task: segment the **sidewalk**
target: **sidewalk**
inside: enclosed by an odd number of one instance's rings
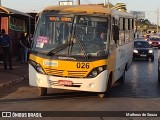
[[[8,68],[8,70],[4,70],[3,67],[3,63],[0,63],[0,88],[8,87],[9,86],[22,81],[26,79],[28,79],[28,64],[21,64],[21,63],[20,61],[16,61],[15,57],[14,59],[13,57],[13,69],[11,72]]]

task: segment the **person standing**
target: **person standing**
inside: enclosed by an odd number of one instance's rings
[[[29,49],[31,48],[33,39],[33,35],[31,34],[27,34],[26,37],[28,41],[28,45]]]
[[[27,63],[28,59],[28,41],[25,35],[25,32],[22,32],[21,35],[20,42],[20,46],[21,58],[21,62],[22,64]]]
[[[32,34],[27,34],[26,36],[27,42],[28,52],[28,56],[27,57],[29,61],[29,56],[32,45],[33,38]]]
[[[7,70],[7,60],[9,63],[10,70],[12,70],[12,51],[11,53],[12,48],[12,44],[11,39],[9,35],[5,34],[5,29],[3,29],[1,30],[0,43],[2,47],[3,53],[3,55],[4,69]]]

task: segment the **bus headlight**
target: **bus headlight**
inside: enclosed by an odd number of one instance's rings
[[[96,71],[92,71],[92,74],[94,77],[98,75],[98,72]]]
[[[37,64],[37,63],[33,61],[30,60],[29,62],[34,68]]]
[[[105,66],[100,66],[95,68],[91,71],[87,77],[89,78],[93,78],[100,74],[102,72],[107,69],[107,65],[103,65]]]
[[[103,67],[98,67],[99,72],[103,71]]]
[[[34,68],[38,73],[45,74],[44,70],[43,69],[40,65],[40,64],[37,63],[31,60],[30,59],[29,64],[33,66]]]
[[[45,73],[40,65],[37,65],[36,69],[37,71],[38,72],[42,74],[46,74]]]

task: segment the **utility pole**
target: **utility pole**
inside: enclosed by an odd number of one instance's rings
[[[109,7],[109,0],[108,1],[108,9]]]
[[[104,0],[104,6],[108,5],[107,6],[108,9],[109,7],[109,0],[108,1],[106,5],[106,0]]]
[[[138,17],[136,13],[136,18],[135,23],[136,27],[135,34],[135,39],[139,38],[138,37]]]
[[[77,0],[77,4],[80,5],[80,0]]]
[[[106,6],[106,0],[104,0],[104,6]]]
[[[158,5],[157,14],[157,33],[159,33],[159,7]]]

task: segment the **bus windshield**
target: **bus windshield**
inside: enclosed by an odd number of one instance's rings
[[[43,14],[40,18],[34,38],[34,42],[32,50],[37,52],[44,53],[49,53],[53,52],[54,55],[83,56],[84,56],[84,54],[92,56],[103,56],[107,55],[108,34],[108,18],[106,17],[100,17],[88,16],[78,15],[74,16],[70,15],[59,15]]]

